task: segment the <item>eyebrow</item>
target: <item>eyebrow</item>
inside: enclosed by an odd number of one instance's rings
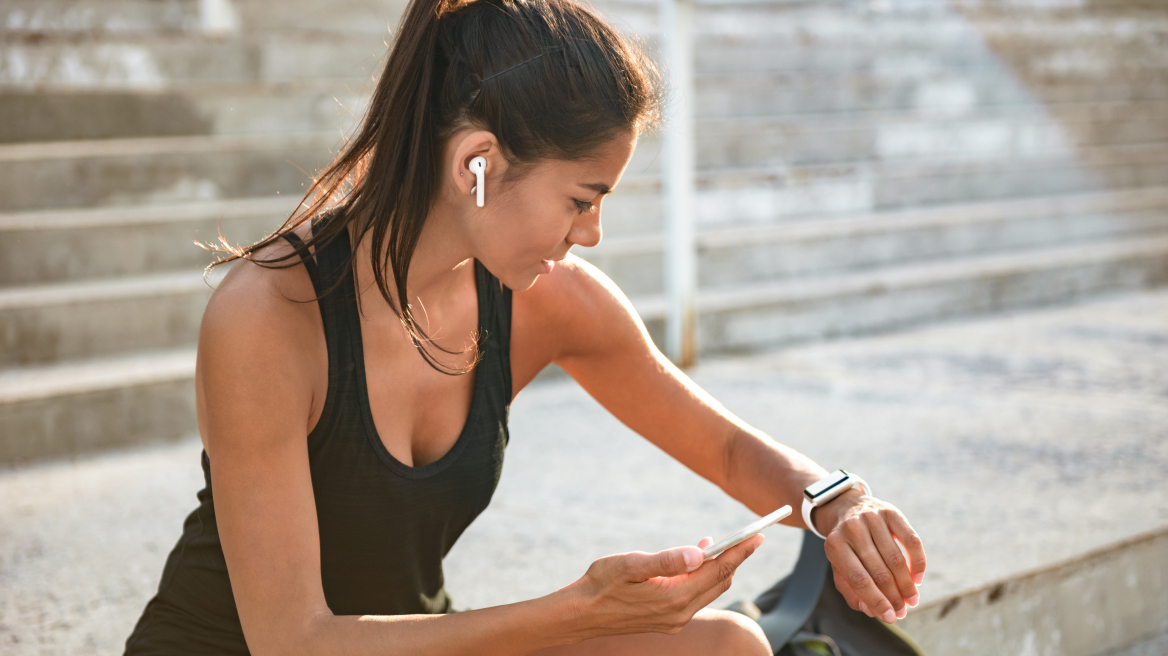
[[[605,195],[611,193],[611,189],[608,185],[601,183],[580,183],[579,186],[593,190],[602,195]]]

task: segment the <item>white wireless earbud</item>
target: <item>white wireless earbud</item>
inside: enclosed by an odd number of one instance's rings
[[[477,192],[476,203],[478,207],[484,207],[484,175],[486,167],[486,158],[479,156],[472,159],[469,164],[470,171],[476,175],[476,185],[472,188],[472,192]]]

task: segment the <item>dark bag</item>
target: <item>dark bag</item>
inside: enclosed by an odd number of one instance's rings
[[[737,602],[729,609],[745,614],[758,622],[767,636],[777,656],[925,656],[924,652],[902,630],[849,608],[843,596],[835,587],[831,567],[824,550],[824,541],[806,530],[801,552],[793,572],[751,602]]]

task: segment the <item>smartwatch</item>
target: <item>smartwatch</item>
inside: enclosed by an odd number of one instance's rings
[[[867,483],[859,477],[844,470],[839,469],[805,489],[802,505],[802,517],[809,530],[822,539],[826,539],[816,528],[811,519],[811,513],[814,508],[824,505],[850,489],[859,488],[865,495],[872,496],[871,490]]]

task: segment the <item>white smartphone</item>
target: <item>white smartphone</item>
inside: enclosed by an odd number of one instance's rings
[[[792,509],[789,505],[785,505],[772,513],[754,522],[710,545],[703,550],[704,559],[714,558],[730,548],[758,534],[768,527],[787,517],[792,513]]]

